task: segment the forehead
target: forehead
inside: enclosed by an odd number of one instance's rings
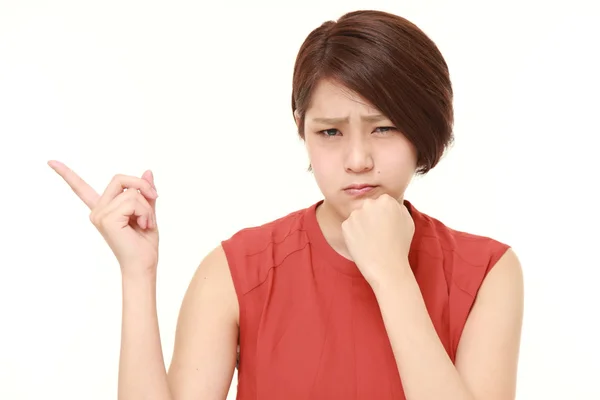
[[[358,94],[341,85],[335,83],[328,80],[322,80],[316,86],[312,94],[310,106],[306,114],[328,117],[342,117],[355,112],[366,115],[379,113],[379,111]]]

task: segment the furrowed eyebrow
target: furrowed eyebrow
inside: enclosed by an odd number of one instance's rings
[[[334,124],[349,123],[349,117],[337,118],[328,118],[316,117],[311,120],[316,123],[329,124]],[[366,122],[370,122],[373,123],[388,119],[385,115],[377,114],[375,115],[361,116],[361,119]]]

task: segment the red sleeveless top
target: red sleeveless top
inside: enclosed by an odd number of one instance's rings
[[[240,349],[237,392],[237,400],[293,400],[297,399],[324,400],[405,400],[397,367],[374,293],[354,263],[332,250],[321,231],[316,218],[316,209],[320,202],[262,226],[244,229],[222,243],[229,265],[239,303]],[[435,328],[450,358],[454,361],[462,331],[478,290],[487,273],[509,247],[492,239],[452,230],[437,220],[419,212],[410,202],[404,201],[415,222],[415,231],[409,255],[409,260]]]

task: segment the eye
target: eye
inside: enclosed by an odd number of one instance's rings
[[[318,132],[316,132],[326,138],[331,138],[336,136],[340,133],[338,129],[332,128],[324,130],[322,130]],[[384,135],[385,135],[389,132],[395,131],[398,130],[394,127],[388,126],[385,126],[381,127],[377,127],[374,132]]]
[[[374,130],[378,133],[385,134],[389,132],[395,131],[398,130],[394,127],[389,126],[386,126],[382,127],[378,127]]]
[[[339,132],[337,129],[333,128],[330,129],[322,130],[317,133],[327,138],[332,137],[334,137]]]

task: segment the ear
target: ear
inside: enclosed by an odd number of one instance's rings
[[[297,126],[298,128],[300,124],[300,114],[298,110],[294,110],[294,116],[295,122]]]

